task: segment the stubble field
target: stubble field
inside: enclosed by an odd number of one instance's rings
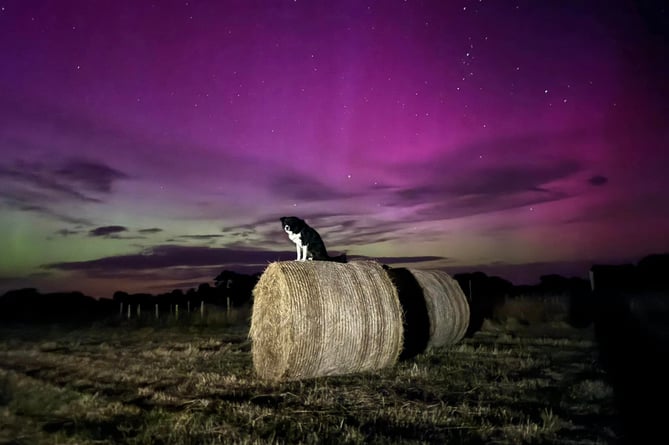
[[[0,444],[90,444],[349,443],[594,444],[615,442],[619,431],[612,390],[597,362],[597,351],[590,329],[575,329],[560,321],[526,325],[510,320],[503,324],[484,323],[484,329],[454,346],[430,352],[378,372],[283,383],[262,382],[254,376],[247,322],[219,325],[115,323],[85,327],[41,326],[7,326],[0,328]]]

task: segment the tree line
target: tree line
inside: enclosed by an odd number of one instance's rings
[[[112,299],[104,298],[97,299],[78,291],[66,292],[41,293],[35,288],[12,289],[0,297],[0,320],[5,321],[28,322],[81,322],[102,320],[119,314],[119,307],[140,306],[147,310],[153,310],[155,304],[159,304],[164,310],[169,311],[170,306],[180,305],[182,312],[190,305],[194,309],[203,302],[208,305],[238,307],[252,303],[252,291],[261,274],[248,275],[225,270],[214,278],[214,285],[203,283],[196,288],[186,290],[176,289],[163,294],[131,293],[116,290]]]

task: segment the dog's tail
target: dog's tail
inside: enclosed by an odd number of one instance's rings
[[[347,257],[345,253],[334,257],[329,257],[329,260],[332,261],[336,262],[345,263],[347,262]]]

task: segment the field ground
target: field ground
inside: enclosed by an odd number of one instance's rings
[[[574,329],[561,321],[528,325],[509,320],[503,324],[485,323],[482,331],[452,347],[430,352],[391,368],[372,373],[281,383],[267,383],[254,378],[247,325],[228,326],[101,324],[85,328],[18,326],[0,327],[0,444],[89,444],[333,443],[596,444],[614,443],[620,430],[611,390],[599,365],[591,329]]]

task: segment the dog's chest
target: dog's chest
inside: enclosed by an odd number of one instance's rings
[[[301,234],[292,232],[293,231],[286,230],[287,233],[289,237],[289,239],[299,246],[303,246]]]

